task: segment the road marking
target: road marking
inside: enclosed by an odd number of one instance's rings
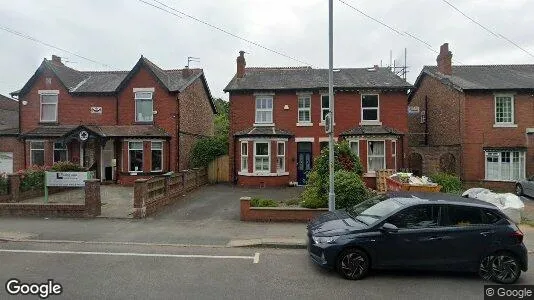
[[[97,255],[120,256],[128,256],[151,257],[156,257],[179,258],[202,258],[225,259],[249,259],[256,263],[259,261],[259,253],[256,253],[255,256],[235,256],[213,255],[200,255],[178,254],[168,254],[146,253],[113,252],[96,252],[74,251],[58,251],[36,250],[27,250],[5,249],[0,249],[0,252],[9,253],[23,253],[46,254],[60,254],[83,255]]]
[[[253,263],[255,264],[259,263],[259,261],[260,253],[256,252],[254,256]]]

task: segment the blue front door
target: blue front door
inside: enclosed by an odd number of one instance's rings
[[[312,142],[297,142],[297,180],[299,185],[305,185],[307,178],[307,173],[311,170],[312,166]]]

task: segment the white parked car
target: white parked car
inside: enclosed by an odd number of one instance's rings
[[[516,187],[516,194],[519,196],[525,195],[527,196],[534,197],[534,175],[531,175],[530,177],[524,180],[520,181],[517,182]]]

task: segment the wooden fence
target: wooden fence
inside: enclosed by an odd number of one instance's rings
[[[139,179],[135,181],[134,188],[134,218],[143,218],[156,212],[161,208],[167,205],[178,198],[186,192],[193,190],[208,182],[207,172],[205,168],[199,168],[201,169],[187,170],[170,175],[155,176],[149,179]]]
[[[229,182],[229,155],[224,155],[226,156],[221,156],[212,161],[208,166],[207,173],[208,171],[208,181],[211,183],[225,182]]]

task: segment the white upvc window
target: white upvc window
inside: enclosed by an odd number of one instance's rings
[[[163,170],[163,142],[161,141],[152,141],[151,144],[151,168],[152,172],[159,172]]]
[[[285,142],[277,142],[277,172],[280,173],[285,172],[285,150]]]
[[[128,153],[129,171],[132,172],[142,172],[143,170],[143,141],[137,141],[133,142],[128,142]]]
[[[248,173],[248,141],[242,141],[241,144],[241,171],[247,173]]]
[[[57,122],[58,112],[58,93],[52,92],[40,92],[40,122]]]
[[[265,95],[257,95],[256,98],[255,122],[259,124],[269,124],[273,123],[273,96]]]
[[[397,170],[397,141],[393,140],[395,141],[391,141],[392,151],[392,156],[394,164],[394,170]]]
[[[31,141],[30,144],[30,165],[35,166],[33,165],[42,166],[44,165],[44,157],[45,150],[44,141]]]
[[[321,95],[321,123],[325,123],[325,120],[326,116],[329,112],[329,95]]]
[[[350,148],[353,153],[358,156],[359,156],[359,141],[357,140],[350,140],[349,143]]]
[[[496,94],[495,97],[495,125],[510,125],[514,124],[514,96],[507,94]]]
[[[255,172],[264,173],[270,173],[270,142],[265,141],[267,142],[254,142],[254,170]]]
[[[367,168],[369,173],[372,173],[382,169],[386,169],[385,148],[385,141],[371,140],[367,142],[368,146],[367,157]]]
[[[56,142],[54,143],[53,154],[53,162],[55,163],[61,161],[67,161],[68,159],[68,150],[66,144],[61,142]]]
[[[485,176],[486,180],[509,181],[515,181],[525,179],[525,151],[485,151]]]
[[[147,91],[139,91],[135,93],[135,118],[136,122],[153,122],[153,92]]]
[[[300,95],[298,98],[298,123],[310,123],[311,121],[311,95]]]
[[[380,121],[379,99],[379,94],[362,94],[361,99],[361,118],[362,122],[369,121],[374,121],[376,122]]]

